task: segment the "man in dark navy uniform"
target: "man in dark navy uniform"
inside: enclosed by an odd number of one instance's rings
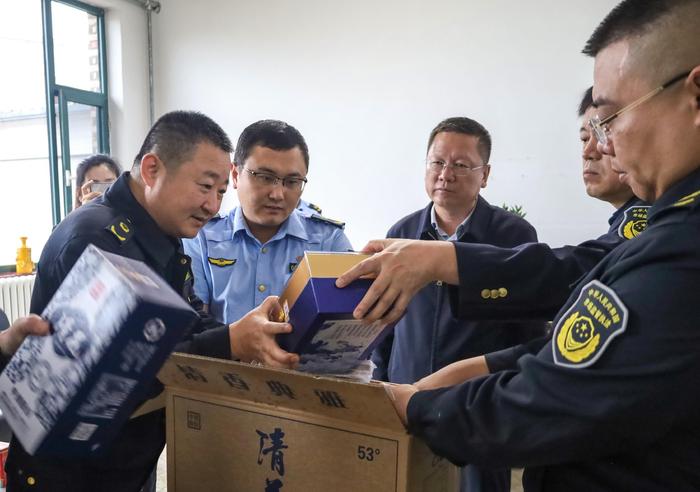
[[[440,122],[431,132],[428,141],[424,174],[425,189],[431,201],[426,207],[403,218],[390,228],[387,237],[490,244],[503,247],[510,247],[537,240],[535,229],[523,218],[488,203],[479,193],[486,186],[490,172],[491,136],[484,126],[468,117],[452,117]],[[412,383],[455,361],[512,346],[544,334],[544,323],[500,321],[473,321],[454,317],[450,311],[447,285],[437,282],[424,287],[411,301],[405,315],[375,351],[372,358],[377,366],[373,378],[396,383]],[[469,466],[462,470],[462,488],[469,491],[508,492],[510,488],[510,470],[485,470]]]
[[[602,152],[613,157],[612,165],[639,197],[651,203],[646,232],[616,248],[579,282],[554,320],[553,340],[536,355],[523,355],[516,370],[505,371],[447,388],[419,392],[411,385],[393,386],[390,391],[399,415],[405,418],[410,431],[423,439],[438,453],[457,463],[486,463],[496,466],[525,466],[525,490],[594,490],[700,490],[700,340],[697,287],[700,283],[700,47],[700,2],[696,0],[626,0],[613,9],[590,38],[584,52],[595,57],[594,102],[599,114],[590,121]],[[469,282],[469,272],[459,270],[456,251],[445,246],[439,262],[430,254],[412,271],[417,283],[436,277],[457,286]],[[404,261],[408,249],[417,246],[402,244]]]
[[[175,350],[222,358],[234,358],[246,361],[256,360],[272,365],[292,367],[299,357],[285,352],[275,343],[274,335],[292,330],[288,324],[268,321],[271,310],[280,308],[275,298],[271,298],[239,320],[229,325],[216,322],[202,311],[202,304],[193,293],[190,260],[183,252],[180,238],[195,236],[200,229],[218,210],[227,185],[231,166],[231,144],[225,133],[214,121],[199,113],[178,111],[166,114],[154,124],[134,162],[131,173],[125,173],[100,197],[76,210],[56,227],[42,251],[31,303],[31,311],[40,314],[88,243],[107,251],[143,261],[160,275],[200,313],[200,320],[177,346]],[[105,453],[86,459],[39,458],[28,455],[16,439],[12,440],[6,468],[10,491],[138,491],[156,464],[165,442],[164,411],[156,411],[128,421]]]

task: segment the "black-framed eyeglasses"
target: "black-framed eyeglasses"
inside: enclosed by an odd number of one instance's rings
[[[257,185],[263,187],[273,187],[282,182],[283,187],[291,191],[302,192],[307,182],[308,182],[307,178],[295,176],[283,177],[278,176],[272,173],[261,171],[254,171],[244,167],[243,168],[246,172],[251,175],[253,182]]]
[[[442,173],[445,168],[451,168],[454,174],[458,176],[463,176],[468,175],[472,172],[482,169],[488,166],[488,164],[476,165],[455,162],[449,163],[439,160],[426,160],[426,169],[431,173],[438,174]]]
[[[674,77],[667,82],[656,88],[609,116],[600,121],[598,114],[589,120],[589,125],[593,131],[599,143],[603,145],[607,145],[609,140],[608,135],[610,131],[609,124],[620,115],[640,105],[661,92],[665,89],[688,76],[691,72],[687,71]]]

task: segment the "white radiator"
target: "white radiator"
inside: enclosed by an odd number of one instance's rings
[[[35,279],[35,275],[24,275],[20,276],[16,276],[0,278],[0,307],[6,314],[11,323],[18,318],[29,314],[30,302],[33,287]]]

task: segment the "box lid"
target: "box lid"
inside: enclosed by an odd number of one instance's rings
[[[399,418],[381,383],[374,382],[367,384],[333,378],[318,376],[291,370],[277,369],[194,355],[175,353],[168,360],[161,370],[158,377],[169,389],[186,389],[214,397],[268,405],[289,410],[392,431],[406,432]]]

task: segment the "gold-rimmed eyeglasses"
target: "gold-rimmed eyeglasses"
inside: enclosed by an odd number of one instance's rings
[[[656,88],[609,116],[601,120],[598,115],[589,120],[589,126],[593,131],[599,143],[607,146],[609,139],[608,135],[610,131],[609,124],[620,115],[642,104],[675,83],[687,77],[691,72],[687,71],[674,77],[667,82]]]

